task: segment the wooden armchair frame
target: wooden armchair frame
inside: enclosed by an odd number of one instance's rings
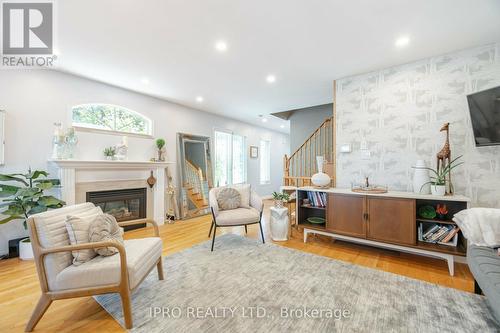
[[[130,288],[125,247],[121,244],[113,242],[98,242],[47,248],[41,246],[39,240],[34,219],[30,218],[28,221],[29,231],[34,254],[34,259],[40,283],[42,293],[39,300],[25,329],[26,332],[31,332],[54,300],[82,297],[110,293],[119,293],[121,298],[125,322],[125,326],[128,330],[133,326],[131,302],[131,292],[141,284],[144,279],[152,270],[155,266],[157,267],[159,280],[164,280],[162,257],[151,267],[134,289]],[[74,251],[84,249],[99,248],[102,247],[114,247],[119,251],[120,261],[120,282],[117,284],[112,284],[103,286],[74,289],[70,289],[61,291],[53,291],[49,290],[44,261],[44,257],[49,254]],[[153,225],[155,237],[160,237],[158,225],[154,220],[144,219],[131,221],[119,222],[120,227],[145,223]]]

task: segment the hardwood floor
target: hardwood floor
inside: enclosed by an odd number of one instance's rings
[[[473,277],[465,264],[456,264],[454,277],[449,276],[445,261],[337,241],[332,241],[330,237],[310,236],[307,244],[303,243],[302,233],[293,230],[290,241],[275,243],[283,246],[397,274],[466,291],[473,292]],[[16,259],[0,260],[0,332],[22,332],[40,295],[38,280],[33,262]],[[124,331],[111,316],[106,313],[91,297],[77,299],[54,301],[35,329],[35,332],[67,332],[71,331],[118,332]],[[163,255],[169,255],[208,240],[207,236],[211,221],[210,215],[185,221],[181,221],[159,227],[164,246]],[[134,238],[152,235],[152,230],[149,228],[128,232],[125,238]],[[230,233],[245,234],[243,227],[217,229],[217,234]],[[269,211],[267,207],[264,216],[264,225],[266,241],[270,242],[268,221]],[[248,237],[259,238],[258,225],[253,225],[248,227]]]

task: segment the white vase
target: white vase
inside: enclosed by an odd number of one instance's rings
[[[20,259],[25,260],[33,260],[34,256],[32,246],[29,238],[25,238],[19,242],[19,255]]]
[[[331,179],[327,174],[323,173],[323,169],[324,157],[322,156],[318,156],[316,157],[317,161],[317,165],[318,173],[314,174],[311,178],[311,182],[316,186],[321,187],[325,187],[329,185],[331,181]]]
[[[429,173],[427,169],[423,169],[426,165],[424,160],[417,160],[415,166],[415,171],[413,181],[413,189],[414,193],[426,194],[430,194],[430,180]]]
[[[440,196],[444,196],[446,192],[446,186],[444,185],[433,185],[433,184],[430,186],[431,190],[431,194],[433,195]]]

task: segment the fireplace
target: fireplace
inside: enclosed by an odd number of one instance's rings
[[[147,192],[146,188],[137,188],[135,189],[113,190],[89,192],[86,193],[86,201],[91,202],[100,207],[103,211],[103,212],[114,216],[118,222],[134,220],[146,218]],[[137,225],[124,227],[125,231],[145,227],[146,223]]]

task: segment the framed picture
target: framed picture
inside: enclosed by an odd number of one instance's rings
[[[256,146],[250,146],[250,158],[258,158],[258,147]]]

